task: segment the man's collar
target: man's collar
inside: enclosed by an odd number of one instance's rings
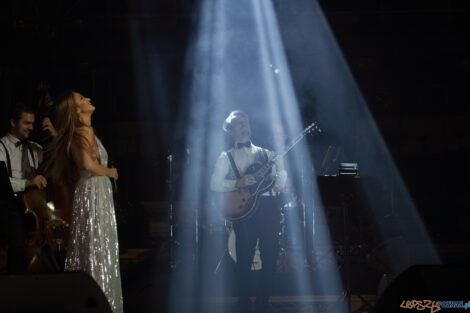
[[[14,144],[15,144],[20,141],[21,141],[21,140],[10,133],[7,134],[7,139]]]

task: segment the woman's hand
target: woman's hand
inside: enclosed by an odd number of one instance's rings
[[[118,172],[116,168],[109,168],[109,172],[107,176],[116,180],[118,179]]]
[[[45,117],[42,122],[42,130],[45,131],[49,131],[49,132],[53,138],[57,136],[57,132],[51,121],[49,117]]]

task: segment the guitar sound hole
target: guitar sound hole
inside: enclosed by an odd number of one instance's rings
[[[244,206],[239,206],[240,209],[244,208],[242,207]]]

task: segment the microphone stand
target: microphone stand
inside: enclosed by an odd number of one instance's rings
[[[168,179],[169,201],[169,258],[170,256],[169,263],[170,269],[172,270],[176,268],[175,251],[174,247],[179,244],[175,238],[175,223],[174,216],[173,197],[174,199],[173,190],[173,156],[170,152],[167,158],[168,162],[169,175]]]

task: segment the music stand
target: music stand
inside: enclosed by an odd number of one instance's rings
[[[342,298],[350,308],[351,294],[352,294],[351,281],[351,248],[353,243],[350,224],[351,211],[358,208],[357,206],[361,204],[361,199],[364,195],[358,168],[356,163],[341,163],[339,167],[338,175],[332,176],[318,176],[317,180],[323,204],[327,207],[331,206],[340,209],[341,213],[342,221],[340,226],[339,239],[343,247],[343,260],[342,264],[344,269],[344,289]],[[370,306],[368,302],[361,296],[357,295],[364,303]]]

